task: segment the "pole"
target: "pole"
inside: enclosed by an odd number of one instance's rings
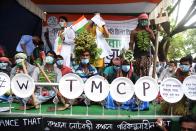
[[[159,25],[158,23],[157,26],[157,27],[155,39],[155,54],[153,58],[153,72],[152,76],[155,80],[156,70],[156,66],[158,54],[158,49],[159,43],[158,39],[159,35],[159,29],[158,31]]]

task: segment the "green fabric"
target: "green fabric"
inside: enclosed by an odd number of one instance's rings
[[[56,82],[57,75],[54,71],[50,72],[46,70],[44,70],[44,71],[47,75],[51,82]],[[46,78],[44,77],[43,73],[40,72],[38,80],[38,82],[47,82]],[[51,87],[44,87],[47,89],[51,89]]]

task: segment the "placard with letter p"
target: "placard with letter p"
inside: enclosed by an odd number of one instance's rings
[[[145,101],[148,102],[153,100],[156,99],[157,96],[159,91],[158,84],[156,81],[156,80],[149,76],[143,76],[145,77],[141,77],[140,80],[139,78],[135,84],[134,89],[136,95],[141,101]]]

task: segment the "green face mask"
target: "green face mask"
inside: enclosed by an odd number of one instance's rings
[[[20,68],[21,66],[22,68],[22,61],[25,61],[25,59],[16,59],[16,66]]]
[[[144,19],[145,20],[139,20],[138,22],[140,26],[147,26],[148,24],[148,20]]]

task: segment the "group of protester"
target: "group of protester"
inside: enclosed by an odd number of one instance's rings
[[[152,45],[155,41],[155,37],[152,30],[148,26],[148,16],[145,14],[141,14],[138,18],[138,24],[135,30],[132,31],[130,37],[130,49],[122,51],[121,55],[112,59],[110,64],[105,67],[101,66],[101,68],[91,62],[92,54],[93,54],[92,50],[85,48],[80,53],[80,55],[74,57],[79,57],[80,61],[75,64],[72,58],[74,55],[74,51],[77,45],[74,46],[76,34],[70,27],[67,27],[67,19],[64,17],[60,17],[59,21],[60,29],[57,34],[56,45],[49,42],[49,37],[46,33],[45,37],[46,41],[50,48],[50,50],[46,52],[44,50],[44,45],[41,39],[37,36],[23,35],[20,40],[16,49],[17,52],[12,62],[3,54],[0,58],[0,72],[3,72],[9,75],[11,79],[18,73],[24,73],[29,75],[33,78],[35,82],[58,82],[62,76],[71,73],[75,73],[81,77],[85,81],[90,77],[96,75],[101,75],[107,79],[110,84],[116,77],[126,77],[134,83],[136,82],[138,78],[145,76],[149,76],[150,68],[152,64],[152,58],[153,54],[152,49]],[[58,110],[63,110],[68,108],[72,105],[90,105],[91,101],[83,94],[77,100],[69,100],[61,95],[57,88],[49,86],[37,86],[33,95],[29,98],[24,99],[16,98],[21,104],[27,103],[33,105],[33,107],[38,108],[40,104],[50,100],[57,96],[63,106],[59,107]],[[177,67],[177,63],[173,61],[168,62],[165,67],[158,75],[158,82],[159,82],[168,77],[175,77],[182,82],[187,76],[191,75],[192,56],[189,56],[181,58],[179,67]],[[114,109],[120,108],[128,110],[145,110],[149,109],[149,102],[140,102],[139,106],[135,95],[128,101],[123,103],[119,103],[113,100],[109,93],[107,98],[100,104],[104,104],[105,108]],[[94,35],[98,32],[106,38],[110,35],[100,14],[96,14],[98,18],[101,18],[102,22],[99,22],[100,26],[92,20],[87,28],[87,31]],[[103,62],[105,55],[99,59]],[[187,100],[183,97],[182,104]],[[111,51],[105,51],[105,54],[109,53]],[[178,108],[179,104],[178,102],[175,107]],[[103,53],[105,49],[102,48]],[[189,103],[193,105],[193,102]],[[19,108],[23,110],[23,107]]]

